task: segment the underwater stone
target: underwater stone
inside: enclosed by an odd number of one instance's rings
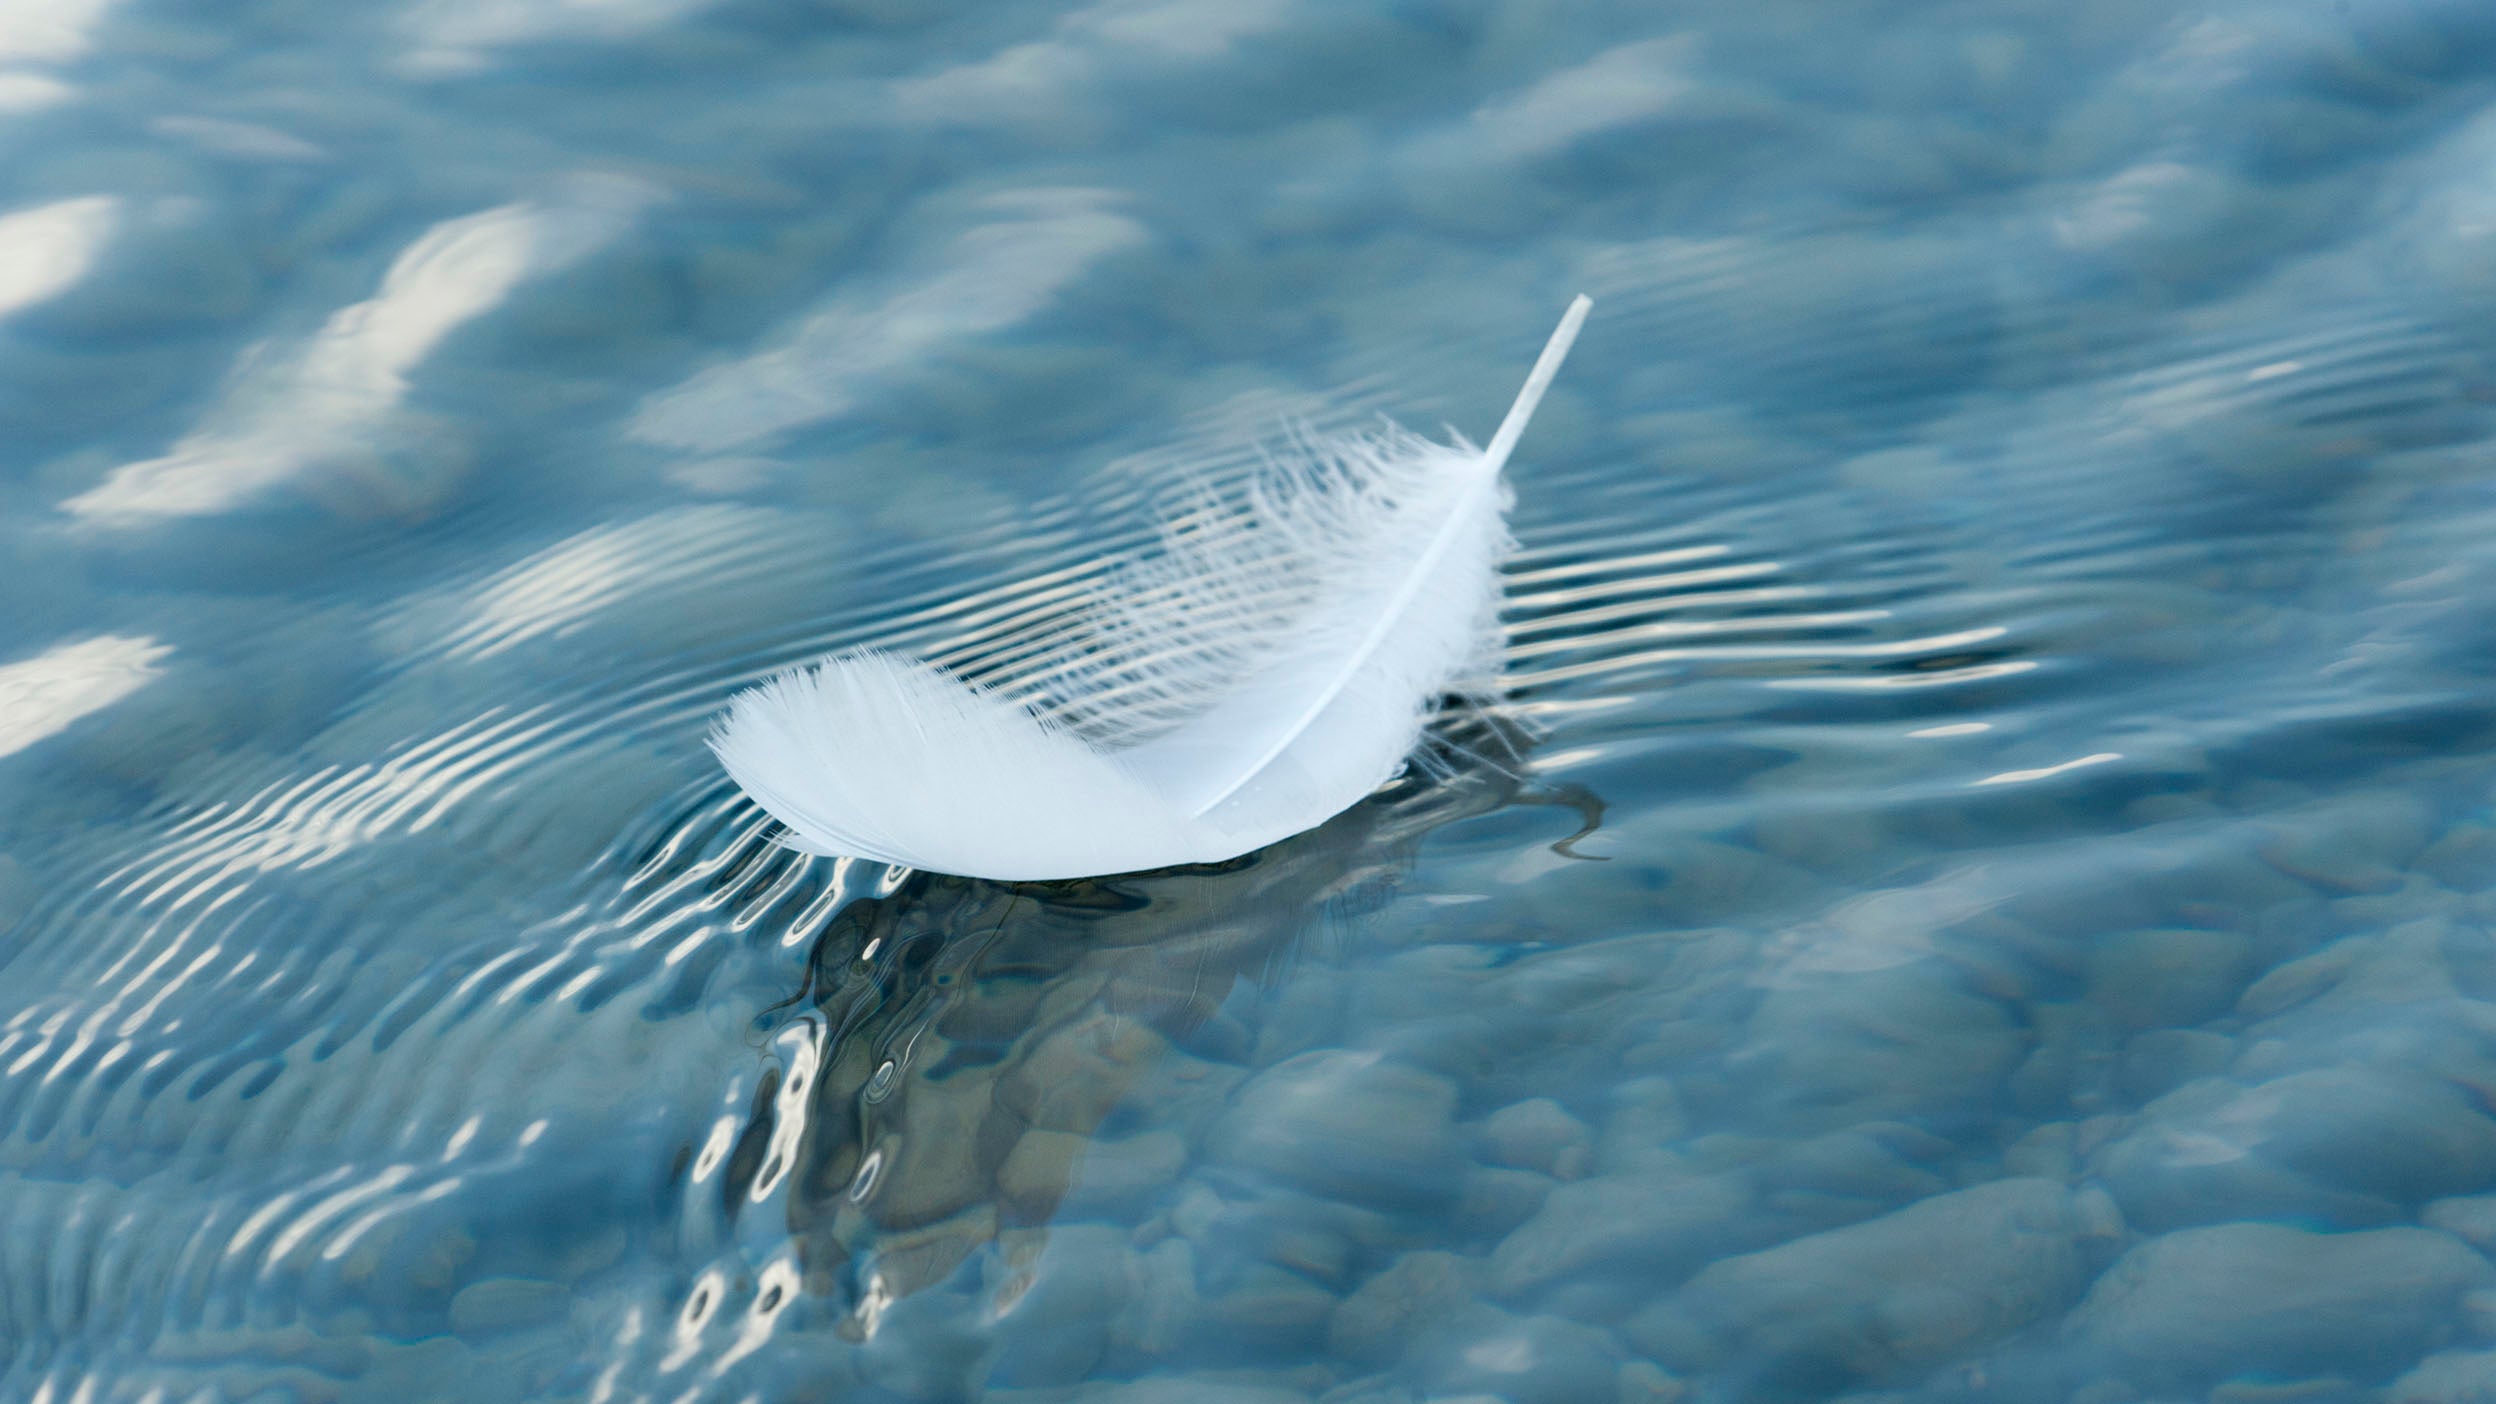
[[[2268,1017],[2315,998],[2337,985],[2375,942],[2371,936],[2351,936],[2273,968],[2249,986],[2237,1002],[2237,1012],[2259,1018]]]
[[[2496,1404],[2496,1352],[2460,1351],[2431,1355],[2394,1381],[2383,1393],[2384,1404]]]
[[[1183,1051],[1222,1064],[1244,1066],[1252,1053],[1254,1033],[1227,1009],[1217,1007],[1203,1022],[1185,1033],[1181,1039]]]
[[[2013,1176],[2069,1181],[2076,1172],[2075,1128],[2071,1122],[2053,1122],[2033,1127],[2003,1153],[2004,1166]]]
[[[1625,855],[1635,854],[1655,868],[1647,920],[1671,928],[1694,928],[1757,918],[1764,911],[1799,911],[1823,901],[1828,889],[1819,876],[1754,849],[1698,839],[1677,833],[1671,825],[1633,817],[1606,830],[1606,837]]]
[[[2400,874],[2424,849],[2432,829],[2431,813],[2423,798],[2394,791],[2376,791],[2335,796],[2329,804],[2266,818],[2260,824],[2267,834],[2259,852],[2272,866],[2335,896],[2386,891],[2400,886]]]
[[[2314,1001],[2311,1013],[2347,1030],[2356,1022],[2379,1020],[2388,1009],[2405,1008],[2412,1012],[2403,1022],[2424,1030],[2440,1024],[2457,1030],[2477,1023],[2476,1006],[2464,999],[2456,980],[2460,970],[2476,974],[2486,930],[2439,915],[2419,916],[2419,906],[2397,898],[2381,899],[2402,909],[2378,915],[2348,910],[2377,899],[2347,899],[2333,905],[2348,927],[2384,927],[2381,935],[2361,944],[2345,973]],[[2460,1057],[2434,1056],[2421,1062],[2467,1082],[2496,1067],[2473,1052]],[[2289,1033],[2294,1024],[2256,1029],[2269,1042],[2308,1046],[2314,1043],[2311,1028]],[[2409,891],[2432,886],[2423,879],[2413,879]],[[2297,1066],[2319,1061],[2308,1055]]]
[[[1183,1239],[1169,1238],[1133,1258],[1131,1288],[1127,1305],[1112,1324],[1112,1342],[1121,1350],[1153,1358],[1167,1354],[1194,1319],[1200,1305],[1194,1247]]]
[[[1793,975],[1772,987],[1725,1062],[1735,1096],[1746,1099],[1757,1124],[1803,1130],[1840,1127],[1870,1121],[1953,1122],[1989,1106],[2025,1051],[2026,1036],[2001,1003],[1968,990],[1962,970],[1936,958],[1881,969]]]
[[[1503,1100],[1533,1086],[1520,1078],[1520,1064],[1529,1059],[1551,1060],[1557,1050],[1575,1050],[1600,1041],[1602,1029],[1574,1027],[1587,1021],[1586,1009],[1563,997],[1554,1007],[1537,998],[1548,973],[1540,956],[1501,966],[1495,950],[1487,946],[1435,944],[1408,950],[1362,975],[1350,1003],[1362,1024],[1381,1023],[1397,1032],[1375,1044],[1399,1062],[1466,1083],[1475,1096],[1488,1101]],[[1508,1000],[1493,1000],[1486,992],[1500,986],[1515,989]]]
[[[879,1224],[912,1231],[968,1213],[994,1216],[993,1183],[976,1159],[957,1153],[960,1146],[975,1145],[994,1116],[994,1068],[940,1081],[923,1080],[896,1104],[895,1149],[871,1193]]]
[[[1625,1362],[1616,1374],[1616,1398],[1620,1404],[1676,1404],[1687,1395],[1689,1386],[1650,1361],[1639,1359]]]
[[[1604,1331],[1556,1316],[1516,1316],[1486,1305],[1472,1304],[1435,1323],[1413,1365],[1436,1397],[1481,1395],[1515,1404],[1568,1404],[1604,1398],[1615,1390],[1623,1353]]]
[[[1237,1090],[1251,1076],[1247,1069],[1227,1063],[1208,1062],[1174,1050],[1139,1076],[1124,1106],[1151,1109],[1153,1123],[1192,1146],[1203,1143],[1213,1126],[1228,1112]]]
[[[1586,1127],[1551,1098],[1537,1097],[1505,1106],[1483,1121],[1479,1138],[1485,1149],[1484,1158],[1493,1164],[1536,1171],[1563,1180],[1582,1178],[1591,1154],[1591,1135]]]
[[[2089,953],[2088,998],[2094,1006],[2132,1030],[2192,1025],[2222,1012],[2232,1004],[2249,974],[2253,948],[2250,939],[2237,931],[2168,928],[2111,932]]]
[[[1221,1273],[1245,1261],[1283,1267],[1336,1288],[1349,1281],[1356,1254],[1391,1244],[1400,1245],[1410,1236],[1391,1216],[1372,1210],[1291,1190],[1248,1190],[1228,1200],[1201,1178],[1188,1182],[1166,1217],[1168,1228],[1188,1240],[1205,1261],[1208,1283],[1221,1281]],[[1238,1191],[1237,1176],[1217,1169],[1207,1178]]]
[[[1219,1352],[1263,1360],[1306,1354],[1321,1344],[1339,1301],[1333,1293],[1297,1273],[1269,1263],[1250,1263],[1235,1274],[1226,1292],[1205,1299],[1195,1321],[1198,1337]]]
[[[1943,1193],[1951,1184],[1929,1166],[1948,1163],[1956,1147],[1905,1123],[1872,1123],[1794,1143],[1778,1144],[1749,1166],[1750,1177],[1762,1200],[1801,1231],[1813,1231],[1873,1217],[1911,1202]]]
[[[868,1396],[881,1392],[930,1404],[964,1397],[984,1372],[988,1355],[988,1334],[958,1294],[945,1290],[911,1291],[894,1301],[881,1317],[877,1332],[864,1341],[854,1355],[860,1377],[869,1387]]]
[[[2467,823],[2454,826],[2419,855],[2415,867],[2446,887],[2459,892],[2481,892],[2496,884],[2496,829]]]
[[[1109,1344],[1113,1320],[1128,1300],[1131,1253],[1124,1233],[1107,1225],[1077,1225],[1052,1228],[1020,1294],[996,1306],[997,1353],[989,1374],[990,1382],[1007,1385],[1075,1384],[1096,1367]]]
[[[562,1316],[569,1310],[573,1291],[564,1284],[532,1278],[501,1277],[481,1280],[461,1289],[451,1300],[449,1313],[452,1330],[463,1336],[472,1337],[542,1325]]]
[[[2116,1066],[2116,1078],[2124,1094],[2136,1102],[2149,1102],[2182,1085],[2224,1073],[2236,1056],[2236,1040],[2204,1029],[2153,1029],[2128,1041]]]
[[[2432,1077],[2404,1076],[2397,1070],[2345,1066],[2292,1074],[2256,1088],[2247,1098],[2277,1098],[2258,1109],[2273,1129],[2265,1152],[2330,1182],[2413,1202],[2496,1181],[2496,1122],[2482,1112],[2476,1092]]]
[[[2101,1278],[2066,1324],[2070,1339],[2119,1361],[2129,1382],[2146,1389],[2193,1388],[2240,1372],[2380,1375],[2450,1336],[2462,1295],[2496,1280],[2496,1269],[2451,1236],[2412,1227],[2323,1234],[2271,1223],[2242,1222],[2178,1231],[2134,1247]]]
[[[1311,1193],[1382,1209],[1442,1205],[1457,1189],[1461,1158],[1452,1119],[1458,1094],[1446,1079],[1389,1061],[1378,1053],[1335,1050],[1307,1053],[1278,1064],[1244,1085],[1232,1110],[1215,1129],[1212,1141],[1217,1158],[1258,1170]]]
[[[1033,1129],[1019,1138],[996,1172],[996,1186],[1005,1206],[1021,1222],[1045,1222],[1060,1204],[1075,1176],[1075,1167],[1084,1157],[1086,1138],[1069,1132]]]
[[[2426,1206],[2420,1213],[2420,1222],[2427,1227],[2446,1232],[2486,1252],[2496,1249],[2496,1194],[2441,1199]]]
[[[1773,806],[1752,823],[1752,837],[1759,851],[1843,885],[1862,885],[1884,874],[1893,849],[1893,840],[1882,813],[1868,807],[1833,809],[1805,805]]]
[[[1132,1217],[1177,1181],[1187,1163],[1187,1144],[1179,1134],[1167,1130],[1148,1132],[1118,1140],[1087,1140],[1075,1158],[1073,1183],[1059,1209],[1064,1214],[1082,1213],[1117,1218]],[[1014,1194],[1014,1160],[1011,1155],[1000,1173],[1000,1188]],[[1041,1133],[1027,1133],[1026,1141]]]
[[[2165,1228],[2258,1214],[2314,1216],[2351,1224],[2385,1223],[2399,1216],[2396,1207],[2485,1184],[2496,1175],[2496,1122],[2475,1110],[2466,1094],[2448,1084],[2376,1068],[2334,1067],[2291,1074],[2248,1088],[2217,1078],[2191,1083],[2145,1108],[2142,1123],[2096,1158],[2095,1169],[2130,1216],[2150,1227]]]
[[[1342,1041],[1346,1020],[1346,983],[1338,980],[1296,979],[1285,982],[1268,1003],[1256,1027],[1256,1039],[1249,1059],[1254,1066],[1265,1069]]]
[[[1472,1301],[1483,1272],[1481,1261],[1446,1252],[1426,1250],[1409,1253],[1364,1283],[1338,1306],[1329,1327],[1329,1347],[1337,1354],[1359,1363],[1382,1366],[1393,1363],[1424,1327],[1444,1319]]]
[[[2170,159],[2136,163],[2075,194],[2047,212],[2047,225],[2056,247],[2085,265],[2151,286],[2189,287],[2226,274],[2269,248],[2268,241],[2254,236],[2275,227],[2282,212],[2291,206],[2229,172]]]
[[[1678,1088],[1670,1078],[1655,1076],[1624,1081],[1612,1089],[1610,1113],[1605,1119],[1594,1157],[1594,1167],[1604,1174],[1623,1174],[1679,1166],[1682,1158],[1670,1147],[1688,1134],[1688,1117]]]
[[[1927,1198],[1898,1212],[1711,1265],[1690,1280],[1674,1298],[1634,1317],[1626,1329],[1630,1342],[1672,1366],[1736,1368],[1784,1390],[1825,1391],[1921,1368],[2002,1338],[2076,1298],[2086,1279],[2087,1243],[2109,1233],[2108,1218],[2056,1182],[2019,1178]],[[1676,1358],[1696,1346],[1702,1358]]]
[[[1123,1098],[1139,1072],[1166,1055],[1169,1041],[1141,1020],[1104,1009],[1091,1011],[1050,1031],[997,1082],[996,1102],[1022,1115],[1033,1127],[1089,1134]]]
[[[1661,1284],[1677,1279],[1711,1258],[1745,1246],[1761,1229],[1750,1221],[1754,1195],[1745,1180],[1733,1175],[1650,1174],[1600,1177],[1557,1186],[1541,1211],[1502,1242],[1489,1260],[1494,1293],[1510,1299],[1580,1274],[1611,1270],[1633,1272],[1645,1281]]]
[[[1489,1238],[1501,1238],[1541,1210],[1556,1182],[1540,1172],[1488,1166],[1467,1172],[1451,1223],[1461,1233]]]

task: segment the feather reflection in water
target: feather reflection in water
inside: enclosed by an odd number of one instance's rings
[[[1215,1065],[1250,1059],[1249,1034],[1218,1013],[1240,981],[1264,982],[1319,935],[1318,921],[1383,897],[1431,830],[1514,803],[1572,806],[1592,829],[1602,806],[1584,791],[1540,788],[1484,756],[1514,755],[1523,740],[1511,724],[1476,716],[1450,736],[1453,773],[1401,782],[1310,832],[1241,859],[1110,879],[1007,884],[911,872],[893,892],[853,899],[818,937],[805,986],[782,1017],[820,1026],[803,1109],[789,1105],[784,1081],[767,1081],[709,1193],[730,1217],[767,1197],[758,1188],[785,1175],[785,1206],[803,1288],[846,1312],[841,1334],[863,1340],[899,1301],[949,1280],[987,1244],[999,1248],[980,1268],[991,1317],[1010,1315],[1096,1139],[1132,1090],[1176,1051]],[[1185,1152],[1173,1139],[1165,1165],[1156,1157],[1116,1193],[1141,1209],[1181,1172]],[[791,1167],[776,1163],[788,1119],[802,1122]],[[1212,1109],[1227,1085],[1216,1072],[1205,1089]]]

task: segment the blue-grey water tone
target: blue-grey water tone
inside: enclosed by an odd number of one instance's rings
[[[1166,1404],[2496,1401],[2496,8],[2482,0],[1692,0],[381,0],[0,0],[0,1399],[36,1401],[1001,1401]],[[991,671],[1147,530],[1155,493],[1245,464],[1287,418],[1488,433],[1556,315],[1581,290],[1598,308],[1516,463],[1508,709],[1458,724],[1455,774],[1411,777],[1321,829],[1234,864],[1067,885],[976,883],[791,854],[704,752],[706,718],[771,670],[870,639]]]

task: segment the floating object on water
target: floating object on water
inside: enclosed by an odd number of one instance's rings
[[[1229,859],[1314,827],[1372,793],[1410,758],[1439,697],[1493,695],[1500,667],[1497,564],[1509,546],[1501,471],[1579,331],[1591,301],[1572,302],[1488,447],[1437,443],[1393,426],[1341,436],[1300,435],[1237,495],[1205,497],[1165,523],[1159,551],[1120,566],[1042,664],[1031,702],[917,660],[866,647],[783,673],[735,697],[709,741],[731,777],[787,830],[780,842],[800,850],[1001,881],[1067,879]]]

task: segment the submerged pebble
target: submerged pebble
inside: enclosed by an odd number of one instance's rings
[[[1668,1366],[1739,1380],[1747,1392],[1784,1397],[1818,1397],[1849,1386],[1910,1378],[1912,1372],[1989,1345],[2071,1303],[2089,1278],[2095,1245],[2121,1231],[2112,1213],[2052,1181],[2007,1180],[1925,1199],[1889,1215],[1714,1263],[1695,1276],[1672,1298],[1635,1316],[1624,1329],[1631,1341]]]
[[[2325,1234],[2272,1223],[2245,1222],[2182,1230],[2140,1243],[2112,1266],[2071,1316],[2068,1331],[2080,1348],[2102,1353],[2110,1370],[2142,1389],[2202,1387],[2240,1373],[2382,1376],[2457,1336],[2463,1294],[2496,1282],[2496,1270],[2462,1243],[2434,1231],[2401,1227]]]
[[[2451,1351],[2430,1355],[2387,1387],[2383,1396],[2388,1404],[2482,1404],[2496,1400],[2496,1351]]]
[[[2286,1076],[2248,1089],[2222,1078],[2196,1081],[2146,1107],[2140,1127],[2107,1146],[2095,1168],[2134,1219],[2156,1228],[2244,1216],[2249,1211],[2283,1217],[2307,1216],[2335,1222],[2391,1222],[2406,1216],[2404,1206],[2486,1183],[2496,1172],[2496,1123],[2478,1111],[2461,1089],[2368,1069],[2323,1069]]]
[[[1266,1070],[1239,1089],[1230,1113],[1212,1132],[1214,1152],[1235,1163],[1266,1172],[1282,1182],[1320,1194],[1387,1210],[1442,1204],[1456,1189],[1457,1135],[1452,1121],[1457,1091],[1446,1080],[1389,1062],[1374,1052],[1328,1051],[1301,1055]]]

